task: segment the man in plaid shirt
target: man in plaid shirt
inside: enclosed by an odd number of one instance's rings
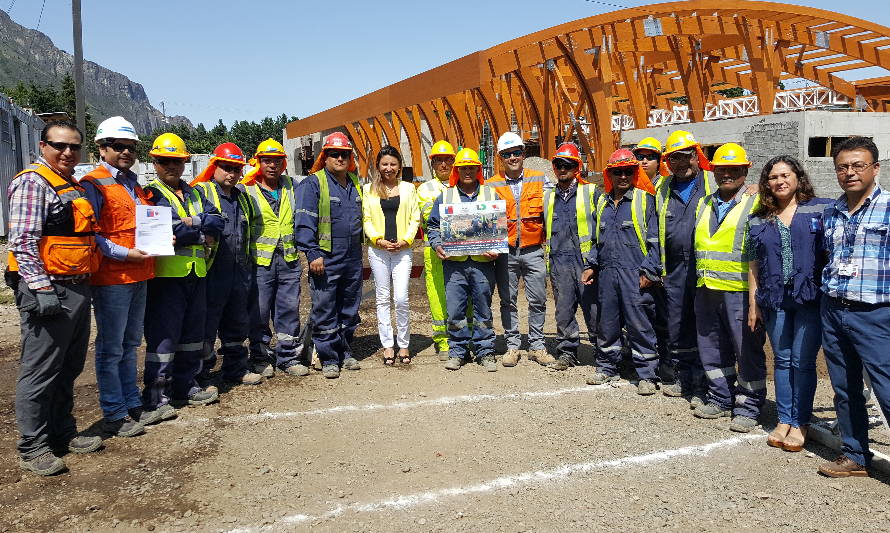
[[[73,414],[73,383],[83,369],[90,335],[90,286],[87,281],[93,266],[95,218],[89,208],[84,209],[82,191],[72,180],[73,169],[80,159],[82,134],[72,122],[51,122],[42,130],[39,161],[13,179],[8,191],[10,216],[9,239],[10,262],[5,275],[7,284],[14,289],[21,322],[22,336],[21,358],[15,398],[16,420],[21,437],[18,442],[22,468],[43,475],[52,475],[65,469],[65,463],[57,456],[67,452],[88,453],[101,448],[101,437],[78,436]],[[64,244],[54,249],[54,241]]]
[[[883,191],[876,181],[880,167],[877,148],[870,138],[852,137],[836,147],[833,156],[838,182],[844,193],[834,204],[827,207],[824,213],[824,239],[828,261],[823,273],[821,316],[823,324],[823,348],[835,396],[835,407],[842,440],[841,455],[834,461],[821,465],[818,472],[830,477],[868,476],[867,469],[872,456],[868,446],[868,415],[863,394],[863,368],[871,380],[874,395],[885,416],[890,415],[890,358],[886,348],[890,340],[890,192]]]

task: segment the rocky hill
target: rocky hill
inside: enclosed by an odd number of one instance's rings
[[[20,81],[46,85],[58,85],[65,74],[73,74],[73,55],[57,48],[45,34],[23,27],[12,20],[5,11],[0,11],[0,85],[15,85]],[[142,85],[132,81],[124,75],[105,68],[93,62],[84,60],[84,81],[87,105],[90,113],[97,123],[109,116],[121,115],[129,119],[140,133],[150,133],[163,122],[163,114],[151,105]],[[181,116],[167,117],[171,123],[192,125],[187,118]]]

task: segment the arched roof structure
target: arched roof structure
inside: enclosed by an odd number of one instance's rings
[[[805,79],[858,103],[866,110],[890,111],[890,76],[847,82],[838,73],[872,66],[890,70],[890,28],[831,11],[771,2],[740,0],[695,0],[648,5],[602,14],[559,25],[474,53],[288,125],[286,131],[289,138],[343,127],[355,142],[361,168],[366,171],[371,156],[385,143],[396,144],[406,134],[415,166],[425,156],[421,140],[421,121],[425,122],[433,138],[478,148],[486,122],[495,136],[512,128],[526,139],[538,136],[542,157],[550,157],[556,136],[570,137],[576,135],[590,165],[598,169],[619,142],[612,123],[614,115],[628,115],[637,124],[647,125],[651,109],[670,109],[676,97],[686,97],[690,122],[704,121],[706,108],[721,98],[715,91],[738,86],[756,95],[760,114],[772,113],[782,80]]]

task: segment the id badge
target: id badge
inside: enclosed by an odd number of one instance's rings
[[[850,262],[842,262],[839,266],[838,275],[844,277],[856,277],[858,273],[858,267]]]
[[[812,233],[823,231],[823,222],[822,218],[818,217],[812,217],[810,224],[811,228],[810,229]]]

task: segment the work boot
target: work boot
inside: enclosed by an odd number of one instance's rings
[[[177,415],[175,408],[169,404],[165,404],[158,407],[157,409],[149,411],[141,408],[130,410],[130,416],[144,426],[154,424],[162,421],[171,419],[176,417]]]
[[[548,368],[553,370],[562,371],[566,370],[574,365],[574,361],[572,356],[570,355],[563,354],[547,367]]]
[[[77,454],[83,454],[95,452],[97,450],[102,447],[102,438],[98,436],[89,436],[77,435],[68,442],[67,448],[69,452]]]
[[[444,364],[445,369],[450,370],[459,370],[464,363],[462,359],[458,357],[449,357],[448,361]]]
[[[519,350],[513,349],[508,349],[506,353],[503,356],[501,362],[504,367],[512,367],[516,366],[520,359],[520,354]]]
[[[218,401],[219,396],[218,389],[213,386],[209,386],[209,387],[195,392],[188,396],[187,401],[188,405],[207,405]]]
[[[360,370],[361,368],[358,360],[353,357],[346,357],[343,362],[343,368],[347,370]]]
[[[543,366],[546,366],[556,362],[556,359],[544,349],[537,350],[532,350],[528,352],[528,357],[529,361],[533,361],[538,363]]]
[[[247,371],[240,378],[230,379],[225,380],[231,384],[238,385],[257,385],[262,383],[264,379],[261,374],[256,373]],[[308,374],[308,367],[306,370],[306,374]]]
[[[487,355],[480,358],[480,363],[486,371],[491,372],[497,372],[497,363],[495,357],[492,355]]]
[[[841,455],[833,461],[820,465],[818,469],[819,473],[828,477],[835,478],[858,477],[869,477],[869,474],[865,466],[861,465],[844,455]]]
[[[438,357],[440,361],[444,362],[449,360],[449,353],[448,349],[443,351],[439,351],[438,353]]]
[[[684,397],[684,388],[681,383],[678,381],[673,383],[667,384],[662,384],[662,387],[661,387],[663,395],[669,397]]]
[[[295,363],[285,368],[284,371],[287,375],[292,376],[300,377],[309,375],[310,371],[309,367],[300,363]]]
[[[340,367],[336,364],[325,364],[322,368],[322,372],[324,377],[328,379],[334,379],[339,378],[340,374]]]
[[[703,396],[697,395],[693,395],[690,400],[690,409],[696,409],[703,406],[707,403]]]
[[[274,376],[274,367],[270,362],[266,361],[255,361],[251,364],[253,373],[259,374],[262,378],[270,378]]]
[[[50,476],[66,470],[66,466],[63,460],[56,456],[51,452],[46,452],[35,458],[30,460],[20,459],[20,468],[36,473],[41,476]]]
[[[596,371],[586,379],[586,383],[589,385],[601,385],[612,382],[616,382],[620,380],[620,377],[616,375],[608,375],[600,371]]]
[[[745,416],[733,416],[730,424],[729,429],[736,432],[745,433],[749,432],[759,426],[755,419]]]
[[[642,379],[638,381],[637,388],[637,394],[643,396],[647,396],[655,394],[657,388],[656,384],[652,381],[647,379]]]
[[[707,403],[695,409],[693,413],[695,417],[706,419],[714,419],[731,416],[731,411],[723,408],[713,403]]]
[[[134,437],[143,433],[144,433],[144,426],[140,423],[134,420],[129,415],[114,421],[103,420],[103,428],[105,432],[118,437]]]

